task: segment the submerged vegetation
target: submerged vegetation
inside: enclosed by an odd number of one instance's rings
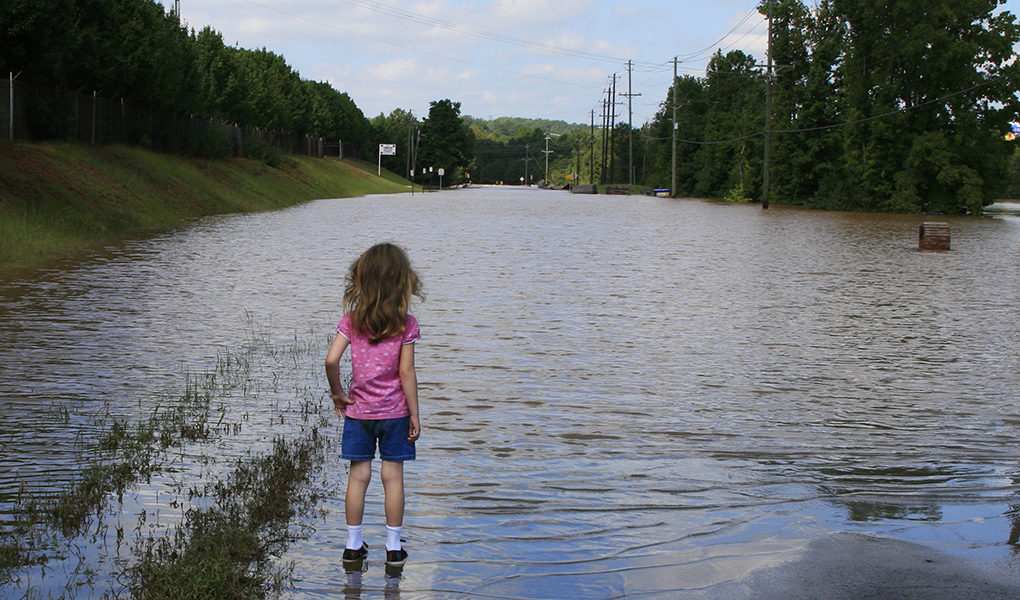
[[[234,598],[241,600],[261,597],[273,589],[278,589],[285,576],[284,570],[273,570],[272,556],[281,552],[289,540],[288,524],[296,511],[313,509],[319,496],[302,488],[324,457],[322,440],[316,427],[307,435],[293,442],[277,437],[272,451],[252,461],[238,461],[235,469],[227,479],[206,487],[203,492],[216,500],[211,506],[187,512],[183,522],[172,535],[159,538],[150,537],[139,544],[141,559],[129,571],[131,595],[135,598],[153,599]]]
[[[314,515],[321,494],[312,484],[332,443],[323,431],[330,421],[316,382],[322,343],[306,340],[274,345],[262,329],[252,325],[248,342],[238,349],[219,353],[214,369],[185,377],[184,392],[161,401],[146,419],[112,415],[109,404],[91,427],[99,433],[78,435],[83,465],[74,481],[52,492],[26,491],[26,484],[11,511],[13,520],[0,524],[0,596],[16,591],[28,598],[74,598],[83,585],[106,596],[157,599],[217,598],[245,599],[278,596],[291,570],[276,560],[296,537],[308,533],[292,525],[297,515]],[[66,583],[53,584],[64,571]],[[52,413],[58,418],[67,413],[59,409]],[[45,575],[45,588],[36,586]]]
[[[125,490],[137,481],[148,478],[160,469],[167,450],[185,443],[207,439],[212,434],[208,426],[210,393],[208,389],[189,379],[182,396],[170,405],[158,405],[148,420],[133,424],[123,418],[113,418],[103,429],[93,448],[84,450],[92,456],[79,479],[57,496],[45,501],[34,501],[31,507],[37,521],[41,517],[68,538],[78,534],[88,526],[92,513],[96,513],[105,505],[107,496],[112,493],[122,496]]]

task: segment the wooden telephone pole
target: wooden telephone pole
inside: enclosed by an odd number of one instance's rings
[[[673,65],[672,106],[672,150],[671,177],[670,198],[676,198],[676,173],[677,151],[677,86],[677,73],[678,59],[674,56]]]
[[[769,209],[770,163],[771,124],[772,118],[772,88],[774,76],[774,70],[772,50],[772,18],[773,0],[768,0],[767,19],[768,23],[766,80],[765,129],[764,150],[762,209]]]
[[[641,96],[641,93],[632,93],[632,61],[628,60],[627,66],[628,76],[627,94],[620,94],[628,98],[628,152],[629,156],[628,167],[628,183],[632,185],[635,183],[634,178],[633,141],[633,130],[632,121],[633,117],[632,104],[632,98],[636,96]]]

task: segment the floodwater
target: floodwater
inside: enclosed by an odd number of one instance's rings
[[[1020,519],[1020,350],[1020,211],[1001,205],[992,217],[950,218],[953,250],[937,253],[917,251],[919,217],[819,212],[645,197],[589,196],[525,189],[477,188],[449,192],[318,201],[279,212],[208,218],[174,232],[112,246],[79,262],[3,283],[0,305],[0,498],[8,506],[18,485],[46,489],[75,474],[75,440],[103,404],[113,413],[143,415],[157,394],[181,385],[182,372],[211,368],[217,355],[255,335],[311,347],[269,370],[273,380],[232,398],[226,411],[245,415],[245,429],[202,450],[182,450],[178,474],[200,455],[232,456],[288,430],[270,415],[280,404],[311,396],[330,415],[321,363],[339,311],[343,275],[350,261],[374,242],[389,240],[404,245],[423,278],[427,300],[413,307],[424,334],[417,347],[423,431],[416,462],[407,464],[405,538],[411,558],[399,578],[384,573],[381,484],[371,486],[364,531],[372,552],[365,572],[345,574],[338,563],[345,537],[342,496],[346,465],[331,458],[315,484],[324,495],[325,516],[303,517],[302,538],[280,560],[294,563],[292,598],[652,598],[713,597],[754,570],[792,560],[812,540],[833,532],[858,532],[918,543],[983,564],[1016,564]],[[123,510],[174,513],[160,503],[162,478],[139,485]],[[20,585],[59,595],[52,570]],[[100,597],[113,582],[100,574],[76,595]]]

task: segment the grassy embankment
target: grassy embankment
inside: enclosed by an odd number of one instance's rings
[[[392,193],[410,190],[408,182],[385,172],[382,178],[375,176],[375,164],[288,156],[277,169],[249,159],[208,160],[163,154],[128,146],[93,147],[61,142],[39,143],[0,143],[0,269],[35,266],[128,236],[172,228],[191,218],[215,214],[272,210],[319,198],[351,197],[374,193]]]

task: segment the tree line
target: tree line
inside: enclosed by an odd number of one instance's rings
[[[822,0],[811,9],[799,0],[775,0],[772,5],[772,54],[776,66],[771,84],[770,194],[784,203],[834,209],[962,214],[979,212],[1007,189],[1014,146],[1005,137],[1018,112],[1016,46],[1020,33],[1016,18],[1007,12],[996,14],[997,0]],[[680,77],[661,111],[648,127],[650,176],[668,182],[673,106],[678,114],[678,191],[699,195],[760,198],[762,193],[764,102],[769,82],[753,57],[738,51],[714,55],[704,78]],[[764,1],[758,10],[767,15],[768,5]]]
[[[743,51],[716,52],[703,76],[677,76],[653,119],[639,129],[618,123],[612,131],[576,129],[556,140],[555,181],[566,182],[566,174],[578,172],[581,182],[626,183],[632,180],[651,188],[669,188],[672,180],[674,109],[677,141],[676,195],[759,201],[763,196],[766,96],[771,93],[770,162],[770,197],[780,203],[829,209],[958,214],[975,214],[995,199],[1020,194],[1020,154],[1007,136],[1018,114],[1017,80],[1020,67],[1014,49],[1020,38],[1020,29],[1013,14],[997,11],[999,0],[821,0],[809,6],[799,0],[772,1],[772,78],[759,60]],[[534,145],[542,136],[527,134],[511,142],[493,137],[476,142],[477,173],[509,180],[498,167],[482,166],[497,161],[517,161],[512,170],[522,172],[523,141]],[[769,14],[768,0],[763,0],[758,11]]]
[[[275,131],[309,134],[343,142],[365,158],[374,158],[379,143],[397,143],[398,155],[382,157],[385,168],[433,184],[437,168],[446,169],[445,182],[535,182],[544,176],[547,156],[552,183],[637,183],[650,188],[669,187],[675,175],[676,195],[751,200],[763,198],[765,143],[770,145],[770,197],[777,203],[832,209],[961,214],[976,213],[997,198],[1020,192],[1020,155],[1005,135],[1018,114],[1016,45],[1020,39],[1020,27],[1012,13],[996,11],[1000,0],[820,0],[810,7],[800,0],[762,0],[759,11],[772,16],[772,73],[750,54],[737,50],[714,54],[704,75],[675,77],[655,118],[637,129],[623,122],[608,130],[553,121],[504,118],[488,121],[460,115],[460,103],[447,99],[432,102],[427,117],[402,109],[368,120],[350,97],[326,83],[303,80],[278,53],[227,46],[211,27],[191,32],[153,0],[9,0],[0,7],[1,68],[33,83],[76,90],[95,90],[133,104]],[[35,138],[55,134],[60,119],[53,107],[36,101],[30,118]],[[766,97],[771,100],[771,126],[765,131]],[[673,173],[674,112],[677,156]]]
[[[177,17],[152,0],[7,0],[0,7],[0,70],[11,73],[35,89],[70,90],[119,100],[129,106],[219,121],[274,132],[317,136],[343,144],[364,157],[374,156],[372,126],[351,98],[326,83],[304,80],[281,56],[266,49],[245,49],[224,44],[222,35],[208,26],[197,32],[182,25]],[[33,140],[61,136],[69,119],[57,95],[36,94],[24,109]],[[222,150],[222,140],[211,139],[192,150],[212,155]],[[177,121],[163,120],[171,128]],[[161,134],[146,131],[145,136]]]

